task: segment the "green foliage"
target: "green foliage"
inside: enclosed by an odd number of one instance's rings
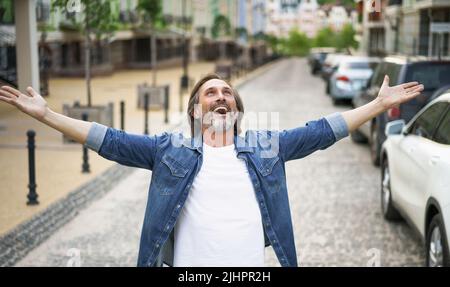
[[[334,47],[336,46],[337,38],[338,37],[334,31],[330,28],[326,27],[317,32],[316,36],[313,40],[312,38],[313,46],[316,47]]]
[[[12,24],[14,20],[14,13],[12,0],[0,0],[0,21],[1,21],[5,23],[10,23]]]
[[[244,27],[239,27],[235,29],[235,33],[236,37],[240,38],[241,37],[247,37],[248,35],[247,29]]]
[[[113,10],[111,1],[107,0],[98,0],[94,1],[90,0],[81,0],[77,1],[65,0],[52,0],[52,10],[60,9],[64,12],[68,12],[66,8],[75,3],[81,3],[80,12],[74,11],[74,16],[69,18],[73,28],[85,34],[88,29],[92,33],[99,39],[105,36],[111,36],[114,31],[117,30],[120,24],[117,15]],[[83,17],[76,17],[75,13],[82,13]],[[62,28],[64,28],[63,24]]]
[[[297,30],[292,30],[289,34],[289,36],[284,43],[284,52],[289,55],[294,56],[304,56],[308,53],[311,46],[311,42],[305,34],[300,32]]]
[[[161,27],[165,26],[165,23],[162,17],[162,1],[160,0],[139,0],[137,7],[137,9],[144,13],[144,20],[149,23],[154,27]]]
[[[351,24],[346,24],[343,28],[336,40],[336,47],[340,50],[350,48],[350,47],[355,49],[358,47],[358,43],[355,39],[355,31],[353,28]]]
[[[231,34],[231,25],[228,18],[226,16],[222,15],[217,15],[214,20],[213,25],[211,29],[212,36],[215,40],[216,39],[221,36],[226,36]]]
[[[355,5],[355,1],[353,0],[341,0],[339,1],[341,5],[354,7]],[[337,1],[335,0],[319,0],[317,1],[319,5],[327,4],[331,4],[336,5],[337,3]]]
[[[278,38],[272,35],[266,35],[265,40],[274,52],[280,54],[291,56],[302,56],[306,55],[311,47],[335,47],[339,51],[350,48],[358,49],[358,42],[354,39],[355,35],[355,32],[352,25],[348,24],[343,27],[342,31],[338,32],[333,31],[332,29],[328,27],[324,28],[317,32],[316,36],[313,39],[309,38],[304,34],[296,30],[292,30],[287,38]]]

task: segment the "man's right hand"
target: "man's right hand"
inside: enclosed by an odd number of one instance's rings
[[[86,142],[87,136],[93,123],[71,118],[53,111],[48,107],[46,102],[41,95],[40,95],[29,86],[25,94],[16,89],[6,86],[2,86],[0,89],[0,101],[5,102],[17,107],[18,109],[45,124],[59,131],[68,137],[78,142],[83,144]]]
[[[17,107],[21,111],[39,120],[43,120],[45,116],[48,111],[47,103],[41,95],[36,92],[32,87],[28,87],[26,93],[22,93],[18,90],[8,86],[2,86],[0,89],[0,101],[2,101]]]

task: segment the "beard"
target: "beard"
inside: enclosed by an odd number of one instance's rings
[[[233,128],[237,118],[238,112],[228,112],[225,114],[221,114],[213,112],[208,112],[204,117],[204,119],[203,124],[205,125],[211,130],[218,133],[220,132],[224,132],[228,131]]]
[[[212,126],[215,132],[224,132],[230,130],[234,125],[234,121],[232,117],[228,113],[226,116],[218,115],[213,116]]]

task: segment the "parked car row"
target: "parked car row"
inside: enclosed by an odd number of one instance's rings
[[[391,109],[364,124],[357,130],[351,133],[352,141],[359,143],[369,143],[370,156],[373,164],[381,167],[381,179],[380,186],[381,208],[385,219],[392,220],[403,218],[410,224],[424,242],[427,254],[426,259],[426,266],[450,266],[449,238],[450,234],[450,60],[439,60],[422,57],[391,56],[381,59],[328,53],[318,73],[325,80],[326,92],[331,98],[334,104],[340,99],[350,99],[353,107],[360,107],[374,100],[377,96],[385,75],[389,76],[391,86],[413,81],[417,81],[424,85],[424,89],[418,97]]]

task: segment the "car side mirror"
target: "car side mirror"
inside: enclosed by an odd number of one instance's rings
[[[393,135],[398,135],[403,133],[404,132],[405,122],[402,118],[401,120],[397,120],[393,121],[387,123],[385,129],[385,134],[386,136]]]

